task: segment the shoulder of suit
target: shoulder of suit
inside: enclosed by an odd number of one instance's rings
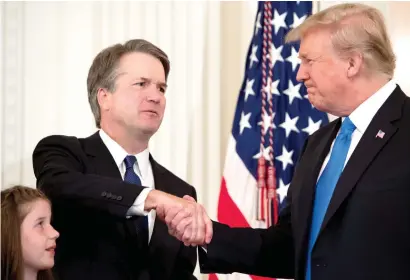
[[[78,140],[80,139],[74,136],[58,135],[50,135],[43,138],[38,142],[43,143],[52,143],[50,142],[58,143],[71,142],[71,143],[80,141]]]
[[[75,136],[59,135],[55,134],[57,135],[50,135],[43,138],[38,142],[37,147],[42,147],[46,146],[47,147],[54,146],[65,147],[69,149],[82,149],[83,144],[81,142],[85,139],[81,138],[78,138]]]
[[[410,96],[407,96],[406,94],[405,99],[405,105],[407,109],[407,111],[410,107]]]
[[[195,188],[191,185],[182,179],[166,168],[154,160],[154,164],[156,165],[157,170],[158,170],[164,174],[171,180],[175,182],[175,186],[181,188],[182,188],[189,192],[195,191]]]
[[[406,97],[403,108],[402,115],[404,119],[405,119],[407,123],[408,122],[410,121],[410,96],[406,96]]]

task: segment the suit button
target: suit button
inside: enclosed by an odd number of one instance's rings
[[[108,194],[106,192],[102,192],[101,195],[103,197],[104,197]]]
[[[122,196],[118,196],[117,199],[119,201],[123,200],[122,199]]]
[[[116,195],[112,195],[112,199],[116,200],[117,198],[117,196]]]

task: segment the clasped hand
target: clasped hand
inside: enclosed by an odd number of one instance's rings
[[[172,204],[166,204],[164,203],[157,205],[156,210],[158,217],[166,223],[169,233],[181,241],[187,246],[193,246],[209,244],[212,238],[213,233],[212,222],[208,216],[203,206],[199,204],[191,197],[186,195],[183,199],[176,199],[174,197]]]

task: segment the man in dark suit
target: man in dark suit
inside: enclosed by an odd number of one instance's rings
[[[196,198],[195,189],[155,161],[148,150],[148,141],[161,125],[165,107],[166,82],[170,68],[167,56],[161,49],[144,40],[130,40],[123,45],[118,44],[102,50],[95,58],[89,71],[87,82],[88,97],[99,131],[87,138],[54,135],[42,139],[35,148],[33,155],[33,164],[38,187],[48,195],[53,205],[53,225],[62,234],[57,243],[54,271],[58,279],[81,280],[170,279],[195,279],[193,273],[197,260],[195,247],[188,247],[170,235],[163,220],[168,209],[182,209],[192,217],[190,222],[199,232],[191,235],[201,238],[205,225],[202,218],[203,207],[181,198],[186,195]]]
[[[288,33],[288,41],[301,40],[300,52],[301,64],[296,78],[306,84],[310,102],[317,108],[340,117],[328,125],[320,129],[307,139],[288,192],[288,204],[281,214],[278,223],[268,229],[233,228],[213,222],[214,234],[210,243],[199,250],[201,272],[231,273],[236,272],[280,278],[294,278],[298,280],[365,280],[410,279],[410,100],[392,80],[395,64],[395,58],[382,17],[377,10],[361,4],[342,4],[313,15],[298,27]],[[180,215],[178,219],[167,217],[171,228],[176,226],[184,217]],[[174,235],[188,243],[196,240],[183,237],[180,231],[175,230]]]

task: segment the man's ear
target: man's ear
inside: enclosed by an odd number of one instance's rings
[[[107,89],[103,88],[99,88],[97,92],[97,100],[101,111],[108,111],[110,108],[111,94]]]
[[[352,78],[357,75],[360,71],[364,62],[363,60],[363,56],[361,53],[357,52],[353,52],[348,59],[347,77],[350,78]]]

